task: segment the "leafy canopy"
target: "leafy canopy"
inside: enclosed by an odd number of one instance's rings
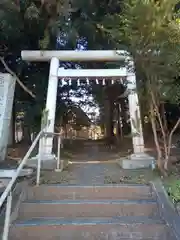
[[[176,86],[174,89],[174,80],[179,77],[180,63],[180,27],[178,17],[178,13],[175,12],[175,8],[178,1],[176,0],[164,0],[160,1],[150,0],[126,0],[123,5],[122,15],[107,16],[102,27],[105,31],[111,35],[116,44],[117,47],[125,45],[127,50],[131,53],[134,58],[137,69],[145,79],[140,79],[145,84],[144,80],[155,87],[157,92],[160,92],[161,98],[176,101],[180,99],[179,92],[180,88],[176,80]]]

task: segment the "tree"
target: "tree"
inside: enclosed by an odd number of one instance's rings
[[[98,3],[94,0],[86,2],[79,0],[73,1],[57,0],[59,1],[27,0],[22,1],[12,0],[2,0],[0,4],[0,47],[2,67],[2,71],[7,71],[16,76],[19,83],[23,90],[18,85],[16,88],[15,101],[19,109],[24,112],[25,119],[24,120],[25,126],[31,128],[40,127],[40,120],[37,125],[35,122],[39,118],[45,103],[48,75],[48,64],[33,63],[26,63],[21,60],[20,53],[21,49],[74,49],[83,47],[83,49],[107,49],[112,48],[113,43],[100,28],[99,24],[107,13],[115,14],[121,12],[120,1],[114,0],[101,0]],[[57,104],[61,106],[65,104],[68,108],[71,106],[64,102],[63,94],[67,93],[69,99],[71,89],[77,89],[72,93],[76,96],[82,95],[82,87],[77,87],[77,83],[69,87],[60,85],[58,91],[58,99]],[[60,63],[67,68],[88,67],[96,68],[105,65],[101,63]],[[86,90],[86,94],[91,94],[90,87],[96,88],[93,83],[91,86],[85,86]]]
[[[160,1],[150,0],[128,0],[123,5],[122,15],[107,16],[105,24],[106,32],[111,35],[118,46],[125,44],[128,51],[130,52],[134,59],[136,72],[140,73],[143,79],[138,79],[138,84],[143,87],[145,99],[142,100],[147,102],[150,122],[151,121],[158,158],[157,163],[159,168],[164,174],[166,169],[167,171],[170,152],[172,135],[180,122],[180,118],[171,131],[167,133],[159,110],[160,104],[166,100],[172,100],[172,98],[179,102],[179,87],[174,88],[173,86],[175,77],[176,79],[179,75],[180,63],[180,27],[177,19],[178,15],[175,11],[175,8],[178,1],[174,0],[164,0]],[[157,134],[158,126],[162,137],[162,147]]]

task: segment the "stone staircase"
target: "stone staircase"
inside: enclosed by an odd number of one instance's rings
[[[19,208],[18,218],[11,224],[9,239],[12,240],[60,240],[80,240],[84,239],[89,240],[135,240],[139,239],[144,240],[175,240],[176,238],[172,235],[172,231],[160,217],[159,209],[155,194],[152,190],[151,186],[143,185],[112,185],[90,186],[76,186],[48,185],[42,185],[39,187],[29,187],[24,199]]]

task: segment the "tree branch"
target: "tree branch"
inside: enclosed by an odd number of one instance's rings
[[[179,118],[171,131],[169,135],[168,148],[168,156],[170,156],[171,151],[172,137],[175,131],[180,123],[180,118]]]
[[[160,165],[162,164],[160,162],[162,158],[162,153],[161,151],[159,142],[157,134],[156,121],[155,123],[154,109],[152,104],[151,102],[150,109],[150,118],[153,132],[154,136],[154,140],[155,142],[156,148],[158,155],[159,166]]]
[[[29,94],[32,98],[36,98],[36,97],[31,90],[28,89],[22,82],[19,78],[8,66],[5,61],[3,57],[0,57],[0,60],[3,65],[8,73],[12,75],[14,77],[15,77],[16,80],[22,89]]]
[[[166,137],[166,133],[165,133],[161,117],[159,111],[155,98],[153,90],[151,89],[150,93],[151,93],[152,102],[155,108],[157,115],[158,120],[160,125],[161,132],[163,136],[163,143],[164,147],[165,157],[166,158],[168,157],[167,142]]]

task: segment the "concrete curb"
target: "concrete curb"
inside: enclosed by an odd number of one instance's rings
[[[159,225],[163,224],[163,221],[157,218],[149,218],[145,216],[137,217],[136,215],[135,217],[129,216],[122,216],[124,217],[98,218],[90,218],[92,219],[87,218],[83,218],[69,219],[70,220],[64,219],[44,218],[38,218],[27,220],[19,220],[13,224],[16,226],[41,226],[46,225],[44,226],[50,225],[48,226],[61,225],[59,226],[68,225],[84,226],[87,225],[97,225],[108,224],[106,225],[118,224],[119,226],[130,225],[134,225],[153,224],[159,224]]]
[[[157,197],[157,201],[159,206],[159,210],[161,217],[172,230],[176,238],[176,240],[180,240],[180,217],[174,207],[169,198],[161,180],[160,179],[156,179],[158,180],[151,182],[152,188],[155,192]]]
[[[108,164],[117,163],[118,165],[118,159],[114,159],[112,160],[104,160],[100,161],[102,160],[87,161],[69,161],[69,164],[105,164],[103,163]]]

